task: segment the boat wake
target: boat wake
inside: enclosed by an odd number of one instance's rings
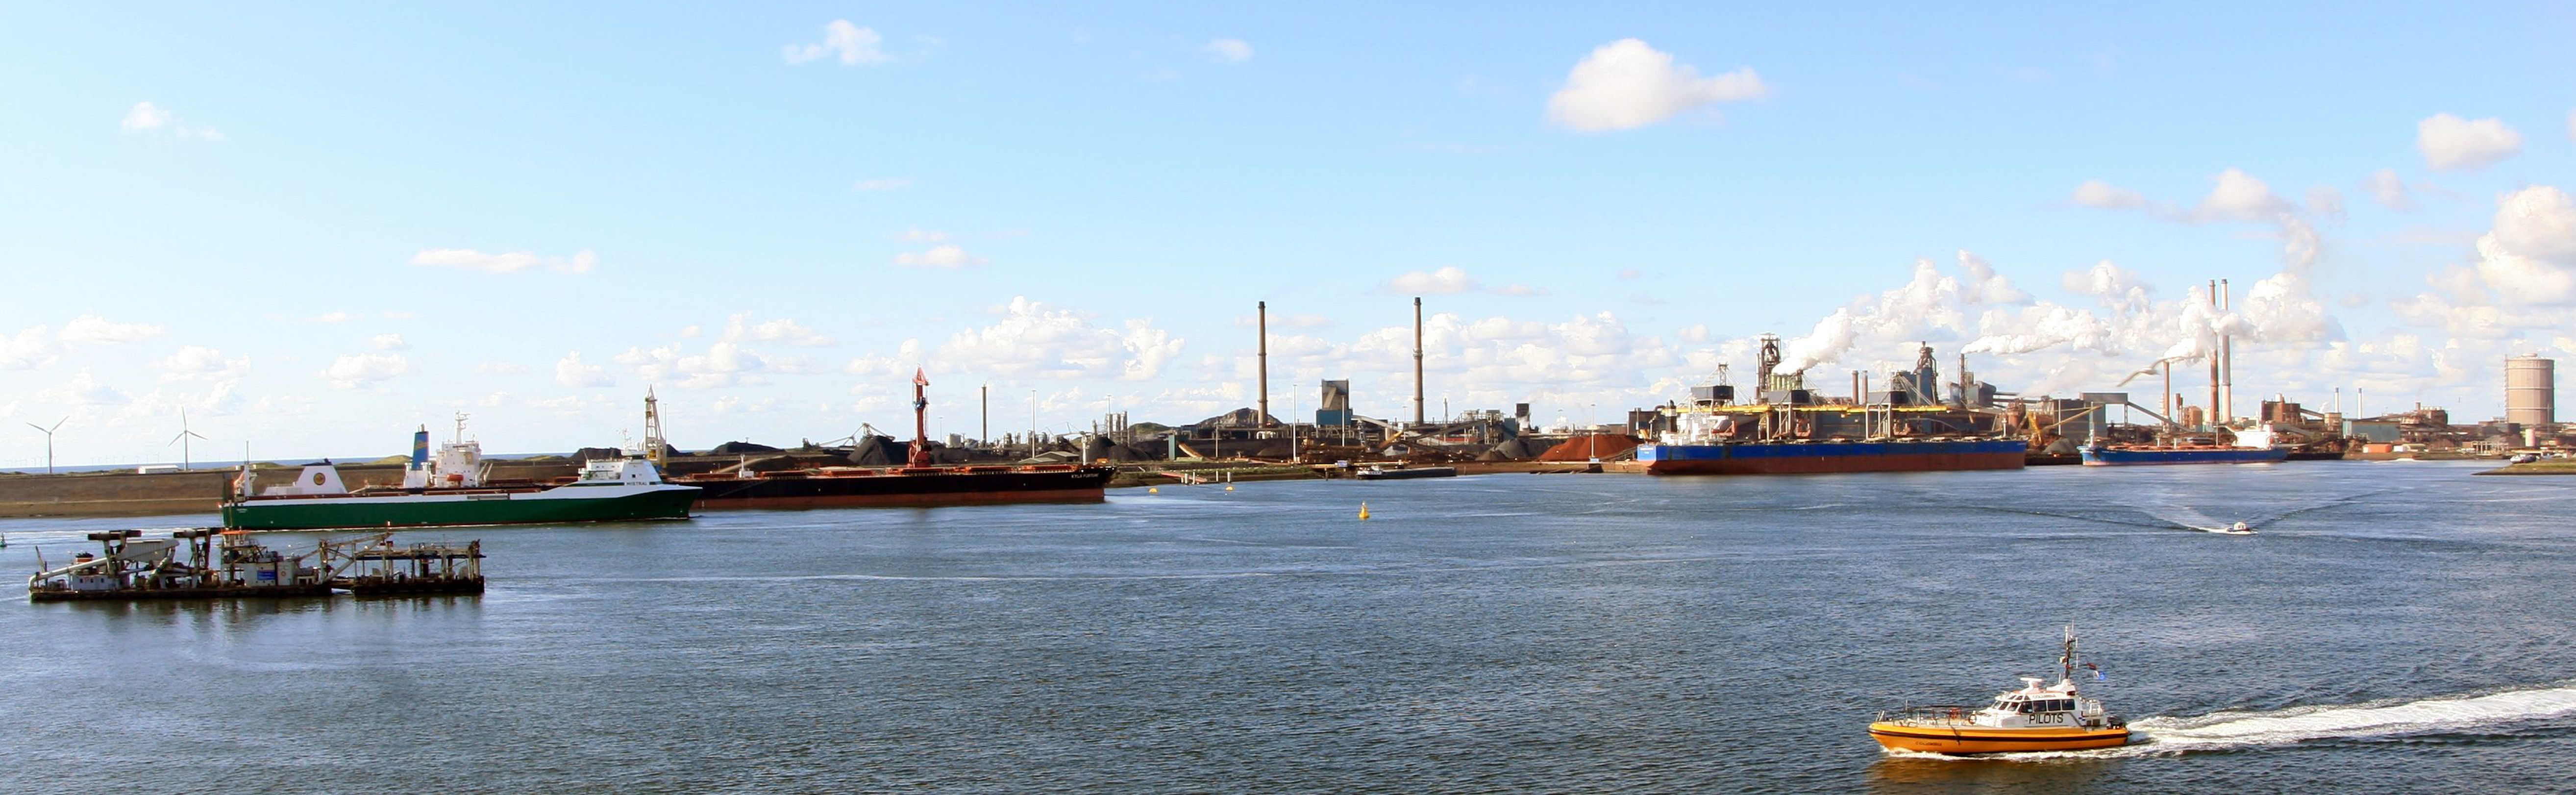
[[[2559,687],[2506,691],[2477,696],[2437,698],[2370,705],[2301,707],[2265,712],[2222,712],[2190,718],[2149,717],[2131,725],[2150,739],[2144,750],[2161,753],[2284,745],[2313,740],[2436,733],[2576,714],[2576,687]]]
[[[2226,711],[2191,717],[2151,717],[2132,722],[2133,742],[2124,747],[2083,751],[2012,753],[1964,757],[1892,750],[1888,755],[1901,758],[2038,760],[2140,757],[2277,747],[2319,740],[2370,738],[2445,733],[2576,715],[2576,685],[2497,692],[2489,694],[2352,705],[2307,706],[2268,711]]]
[[[2149,515],[2171,524],[2176,528],[2204,532],[2234,535],[2250,535],[2256,532],[2247,526],[2240,530],[2241,523],[2232,524],[2215,519],[2197,510],[2187,507],[2173,506],[2161,510],[2151,509],[2145,511]]]

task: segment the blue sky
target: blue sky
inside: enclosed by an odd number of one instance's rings
[[[1410,296],[1433,312],[1431,412],[1532,401],[1549,418],[1661,401],[1724,361],[1749,371],[1748,338],[1769,330],[1797,340],[1835,391],[1852,370],[1911,359],[1912,340],[1981,351],[1974,368],[2010,391],[2097,390],[2224,327],[2240,338],[2239,391],[2330,403],[2336,388],[2368,388],[2374,410],[2420,400],[2478,419],[2500,410],[2500,358],[2515,351],[2567,356],[2576,230],[2564,191],[2576,153],[2576,10],[2562,5],[2169,7],[2116,11],[1987,7],[1846,9],[1681,4],[1608,10],[1358,5],[1247,9],[943,4],[723,6],[550,5],[545,7],[50,6],[17,12],[0,32],[0,105],[9,108],[0,175],[0,422],[67,423],[57,453],[68,463],[170,459],[181,408],[217,448],[278,457],[399,453],[409,427],[465,411],[494,450],[546,450],[617,442],[649,384],[664,396],[678,444],[838,438],[865,422],[902,427],[911,368],[930,369],[939,430],[974,433],[973,387],[991,383],[1021,428],[1032,389],[1044,428],[1073,431],[1107,410],[1174,423],[1252,403],[1252,303],[1272,305],[1274,412],[1324,378],[1353,378],[1362,413],[1408,417]],[[2193,286],[2225,277],[2243,302],[2233,317],[2191,312]],[[41,463],[43,435],[24,429],[0,449],[0,467]]]

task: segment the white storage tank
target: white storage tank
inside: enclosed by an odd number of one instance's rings
[[[2554,360],[2532,355],[2510,357],[2506,362],[2506,420],[2527,427],[2554,424]]]

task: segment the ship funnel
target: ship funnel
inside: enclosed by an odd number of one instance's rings
[[[409,463],[410,468],[417,469],[426,465],[429,457],[429,435],[424,426],[418,428],[415,433]]]

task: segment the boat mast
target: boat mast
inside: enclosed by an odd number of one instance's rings
[[[2063,653],[2061,657],[2062,682],[2072,682],[2072,669],[2075,664],[2077,649],[2077,641],[2070,624],[2064,628],[2063,645]]]
[[[646,449],[645,458],[657,467],[666,467],[664,434],[658,412],[657,399],[652,388],[648,385],[648,393],[645,401],[644,432]]]

